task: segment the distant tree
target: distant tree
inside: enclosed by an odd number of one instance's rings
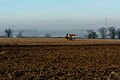
[[[20,38],[22,38],[23,37],[22,32],[23,34],[23,30],[22,30],[18,33],[17,37]]]
[[[98,37],[97,33],[93,31],[92,33],[91,31],[91,35],[93,39],[96,39]]]
[[[97,33],[92,30],[88,30],[87,33],[86,37],[88,37],[90,39],[94,39],[98,37]]]
[[[92,38],[92,34],[90,33],[88,33],[88,38],[91,39]]]
[[[100,29],[98,30],[102,39],[105,39],[107,36],[107,28],[105,27],[100,27],[102,28],[98,28]]]
[[[120,29],[117,29],[116,34],[118,38],[119,40],[120,38]]]
[[[109,32],[109,35],[111,39],[115,39],[116,33],[115,27],[110,27],[108,28]]]
[[[51,36],[52,35],[48,33],[44,35],[46,36],[44,37],[50,38]]]
[[[90,39],[92,38],[91,33],[93,30],[87,30],[86,32],[88,33],[84,36]]]
[[[5,36],[9,38],[12,38],[13,34],[13,30],[9,28],[7,29],[5,29],[4,33],[5,31]]]

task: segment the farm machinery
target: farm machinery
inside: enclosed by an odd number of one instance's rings
[[[69,34],[67,33],[65,37],[67,40],[71,40],[71,41],[75,40],[76,36],[76,34]]]

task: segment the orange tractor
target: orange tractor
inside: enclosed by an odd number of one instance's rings
[[[65,37],[67,40],[73,40],[71,41],[75,40],[76,34],[69,34],[67,33]]]

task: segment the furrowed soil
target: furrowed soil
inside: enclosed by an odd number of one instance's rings
[[[0,39],[0,80],[120,80],[120,41],[118,40],[100,40],[78,39],[75,41],[67,41],[63,39],[53,39],[44,38],[40,39]]]

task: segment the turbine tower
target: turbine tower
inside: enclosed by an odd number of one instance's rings
[[[107,27],[107,18],[105,18],[105,27]]]

